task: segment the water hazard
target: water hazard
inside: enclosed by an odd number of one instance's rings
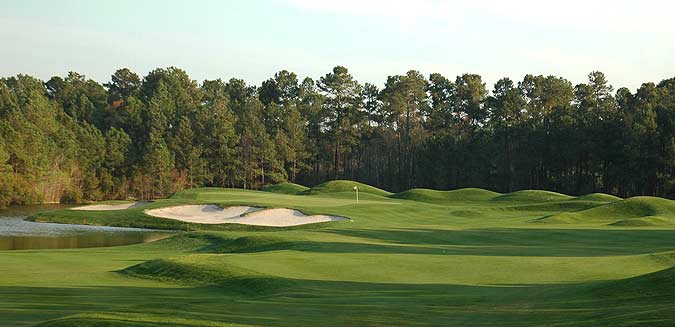
[[[36,206],[13,206],[7,209],[0,210],[0,250],[55,249],[81,248],[118,246],[149,242],[165,238],[174,235],[169,232],[144,229],[74,225],[29,222],[24,219],[28,216],[40,212],[61,209],[69,207],[68,205],[38,205]]]

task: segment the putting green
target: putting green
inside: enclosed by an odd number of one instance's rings
[[[351,181],[337,181],[308,190],[297,185],[281,185],[257,191],[212,188],[188,190],[146,206],[112,212],[58,211],[36,215],[33,220],[186,230],[190,231],[152,243],[121,247],[60,250],[0,251],[0,326],[440,326],[673,326],[675,319],[675,206],[671,200],[648,198],[621,199],[603,194],[574,197],[545,191],[525,191],[503,194],[477,189],[450,191],[415,190],[394,194],[360,184],[360,203],[356,206]],[[308,214],[345,216],[352,220],[283,228],[247,226],[189,224],[145,215],[143,210],[187,204],[246,205],[268,208],[294,208]]]

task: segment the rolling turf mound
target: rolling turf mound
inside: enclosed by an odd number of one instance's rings
[[[242,236],[244,237],[230,238],[223,238],[199,250],[200,253],[250,253],[280,250],[286,250],[291,248],[300,240],[287,238],[270,236]]]
[[[283,183],[275,184],[268,185],[262,188],[262,191],[275,193],[286,194],[297,195],[310,189],[305,186],[288,182]]]
[[[668,218],[655,216],[653,217],[644,217],[622,220],[609,224],[612,226],[639,227],[660,226],[665,226],[673,224],[675,222]]]
[[[125,275],[140,278],[150,279],[169,282],[186,285],[191,285],[198,286],[219,284],[225,281],[232,276],[238,276],[241,274],[229,271],[224,267],[218,269],[200,264],[194,259],[194,255],[180,258],[151,260],[125,269],[119,272]]]
[[[554,200],[539,201],[535,202],[529,201],[524,201],[522,196],[517,195],[515,198],[514,205],[507,208],[524,211],[537,211],[562,212],[571,212],[584,210],[622,200],[622,199],[611,195],[599,193],[590,194],[576,197],[568,197],[567,195],[550,192],[545,192],[546,194],[541,194],[542,191],[521,191],[516,193],[530,192],[534,192],[536,196],[540,196],[544,197],[551,196]],[[560,198],[564,200],[557,200]]]
[[[122,274],[131,277],[141,278],[192,286],[219,286],[236,293],[257,294],[264,294],[271,293],[290,286],[291,282],[287,280],[268,276],[246,269],[227,264],[224,256],[202,254],[196,254],[176,258],[152,260],[118,271]]]
[[[477,188],[465,188],[448,191],[442,191],[427,189],[414,189],[394,194],[390,196],[392,198],[410,200],[438,204],[442,204],[448,202],[473,201],[486,201],[501,195],[502,194],[491,191]]]
[[[501,195],[496,197],[492,199],[493,201],[506,202],[534,203],[538,202],[557,201],[568,200],[574,198],[571,196],[555,192],[539,190],[522,190],[514,192]]]
[[[167,249],[182,251],[188,253],[213,254],[236,253],[250,253],[290,249],[305,241],[304,238],[272,236],[267,233],[258,234],[254,233],[246,236],[240,236],[216,232],[194,232],[179,234],[173,237],[142,245],[148,250]]]
[[[534,212],[570,212],[579,211],[592,208],[606,203],[603,202],[587,201],[571,199],[570,200],[556,201],[537,203],[526,203],[524,204],[517,202],[511,206],[505,207],[504,210],[510,210]]]
[[[609,224],[617,226],[654,226],[667,225],[675,223],[675,201],[661,198],[651,197],[635,197],[628,199],[594,207],[580,211],[557,214],[542,218],[537,221],[541,222],[561,224],[582,224],[587,223],[594,224]]]
[[[612,307],[624,310],[604,315],[601,323],[597,322],[592,325],[601,326],[630,326],[659,327],[673,326],[673,321],[675,314],[672,309],[672,301],[675,290],[675,268],[671,267],[666,269],[630,278],[600,283],[594,286],[585,294],[589,299],[593,299],[603,306]]]
[[[305,191],[304,194],[324,194],[329,193],[354,192],[354,186],[358,186],[359,193],[363,193],[376,195],[381,196],[388,196],[392,194],[387,191],[362,183],[353,181],[345,180],[336,180],[323,183]]]
[[[602,202],[610,203],[608,202],[615,202],[623,200],[622,198],[613,195],[601,193],[594,193],[590,194],[579,196],[571,200],[585,201]]]
[[[593,293],[600,295],[616,297],[642,297],[643,299],[655,296],[666,296],[672,299],[672,295],[675,290],[675,267],[671,267],[663,270],[626,279],[618,280],[604,283],[600,286],[594,289]]]

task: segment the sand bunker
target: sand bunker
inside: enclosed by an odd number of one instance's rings
[[[140,202],[136,202],[117,204],[107,204],[91,205],[71,208],[71,210],[94,211],[122,210],[141,207],[149,205],[152,201],[144,201]]]
[[[266,209],[244,206],[235,206],[223,208],[215,205],[186,205],[148,210],[145,211],[146,214],[157,217],[173,219],[187,222],[205,224],[219,224],[232,223],[261,226],[282,227],[295,226],[314,223],[344,220],[347,218],[334,216],[320,215],[308,216],[297,210],[287,209]]]
[[[263,226],[277,226],[281,227],[286,226],[294,226],[314,223],[347,220],[343,217],[323,215],[316,215],[308,216],[297,210],[278,208],[276,209],[268,209],[254,212],[236,219],[236,223]]]
[[[218,224],[227,223],[229,219],[237,218],[244,214],[256,211],[262,209],[245,206],[233,206],[225,208],[222,208],[216,205],[184,205],[182,206],[177,206],[148,210],[145,211],[146,214],[157,217],[166,218],[190,222],[206,224]]]

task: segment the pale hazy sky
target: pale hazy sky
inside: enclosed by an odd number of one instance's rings
[[[387,76],[417,69],[426,75],[437,72],[452,78],[466,72],[481,74],[490,86],[499,78],[506,76],[519,81],[527,73],[563,76],[575,83],[584,81],[588,71],[597,70],[604,71],[615,87],[625,86],[635,89],[643,82],[675,77],[675,2],[664,0],[568,0],[564,1],[504,0],[243,0],[239,1],[127,0],[0,0],[0,77],[24,73],[44,79],[74,70],[104,83],[117,68],[127,67],[142,75],[157,67],[176,66],[184,69],[196,80],[237,77],[256,84],[284,68],[317,79],[336,65],[345,65],[359,81],[383,84]]]

